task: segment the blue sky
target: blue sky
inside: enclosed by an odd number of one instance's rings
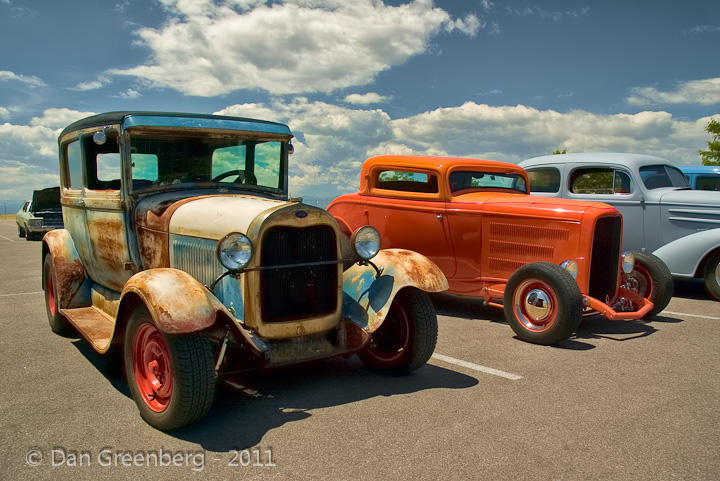
[[[655,154],[682,163],[699,163],[697,152],[709,137],[703,130],[710,117],[720,114],[720,2],[702,1],[455,1],[287,0],[126,0],[65,2],[0,0],[0,199],[26,199],[34,188],[57,184],[56,137],[62,127],[85,115],[113,110],[165,110],[243,115],[288,123],[297,137],[290,173],[292,194],[333,197],[357,188],[360,163],[371,154],[394,153],[453,155],[515,162],[559,148],[571,151],[625,151]]]

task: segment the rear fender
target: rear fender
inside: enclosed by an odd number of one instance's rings
[[[416,252],[403,249],[384,249],[371,261],[382,271],[379,277],[372,266],[355,264],[343,273],[343,302],[342,315],[366,331],[371,333],[378,329],[382,324],[397,293],[405,287],[414,287],[427,292],[439,292],[447,290],[448,282],[442,271],[428,258]]]
[[[83,264],[74,245],[73,239],[67,229],[55,229],[47,233],[43,238],[42,251],[42,263],[46,255],[50,255],[54,266],[56,285],[55,289],[59,308],[64,309],[91,306],[91,282],[87,275]],[[44,268],[42,274],[42,287],[45,288],[45,277]]]
[[[716,228],[695,233],[681,238],[667,244],[654,251],[653,254],[660,258],[668,267],[674,276],[685,277],[693,277],[697,275],[703,275],[700,271],[702,261],[712,252],[720,246],[720,228]]]

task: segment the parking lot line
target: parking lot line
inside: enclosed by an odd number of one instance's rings
[[[21,296],[26,295],[31,295],[43,293],[44,291],[40,290],[42,291],[37,291],[20,293],[2,294],[0,294],[0,297]]]
[[[440,354],[434,353],[432,357],[441,361],[453,364],[477,371],[501,377],[511,380],[518,380],[523,379],[523,377],[515,374],[480,365],[458,359]]]
[[[701,315],[686,313],[677,312],[669,311],[662,311],[661,314],[668,314],[680,316],[687,316],[700,318],[714,320],[720,320],[720,317],[717,317]]]
[[[9,238],[2,235],[0,235],[0,238],[2,238],[8,241],[13,242],[14,242],[14,240]]]

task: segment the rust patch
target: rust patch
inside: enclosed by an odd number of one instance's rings
[[[58,304],[60,308],[66,308],[70,306],[72,300],[77,293],[85,279],[85,269],[80,259],[76,259],[69,261],[63,256],[53,256],[53,264],[55,272],[56,290],[58,297]]]
[[[167,232],[160,232],[141,227],[138,227],[138,235],[137,239],[140,250],[142,265],[144,269],[150,269],[164,267],[170,267],[169,254],[169,237]]]
[[[116,271],[124,271],[124,267],[127,249],[126,240],[125,226],[123,221],[118,219],[93,219],[88,222],[88,230],[91,241],[94,243],[96,252],[100,260],[104,261],[111,270]]]

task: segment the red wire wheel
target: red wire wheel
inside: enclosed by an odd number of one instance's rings
[[[133,336],[132,347],[132,363],[135,382],[142,399],[151,410],[157,412],[163,412],[167,407],[172,394],[173,382],[170,353],[160,331],[151,322],[144,322],[138,328]]]

